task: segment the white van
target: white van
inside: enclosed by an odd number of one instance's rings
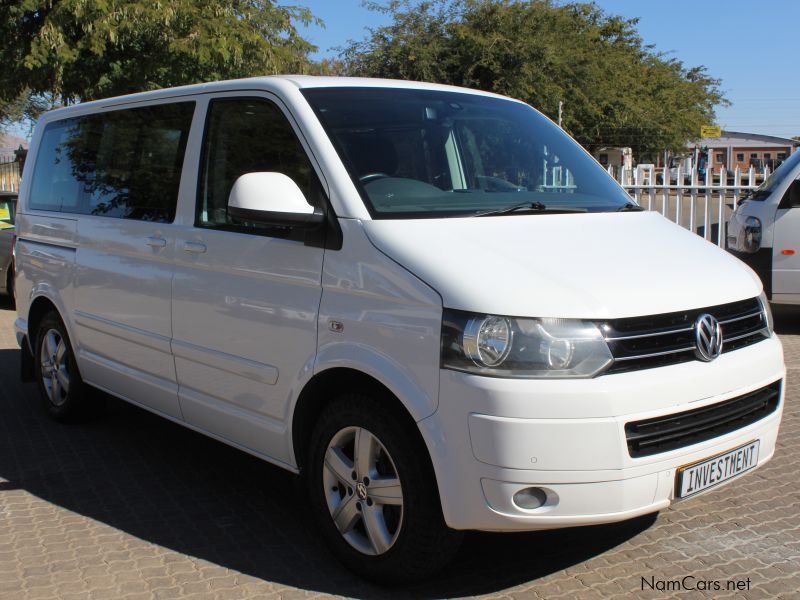
[[[353,570],[377,580],[420,578],[452,558],[463,530],[522,531],[612,522],[654,512],[757,468],[773,456],[782,410],[785,366],[757,275],[728,254],[652,212],[643,212],[590,156],[548,119],[522,102],[471,90],[401,81],[285,76],[191,86],[87,103],[45,114],[35,129],[18,212],[16,334],[50,415],[64,420],[89,410],[87,387],[97,388],[305,476],[309,509],[335,555]]]
[[[768,298],[775,304],[800,304],[800,152],[794,152],[745,200],[739,204],[728,223],[726,236],[727,248],[756,271],[761,279]]]

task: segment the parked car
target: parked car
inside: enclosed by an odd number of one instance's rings
[[[752,268],[759,276],[771,302],[782,304],[800,304],[800,152],[795,152],[786,159],[772,174],[737,207],[727,225],[726,241],[728,249]]]
[[[14,220],[17,194],[10,192],[4,192],[0,191],[0,293],[13,297],[14,270],[13,267],[13,252],[15,236]]]
[[[303,476],[310,510],[321,535],[341,562],[366,577],[382,581],[420,578],[451,560],[464,530],[525,531],[614,522],[658,511],[762,466],[774,453],[783,404],[785,366],[760,282],[742,262],[657,214],[642,211],[596,161],[550,120],[522,102],[474,90],[402,81],[287,76],[212,83],[84,103],[44,114],[35,129],[17,215],[17,339],[23,349],[23,373],[32,371],[48,414],[64,421],[92,410],[86,387],[98,388]]]

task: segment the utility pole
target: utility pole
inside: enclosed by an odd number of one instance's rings
[[[559,101],[558,106],[558,126],[562,128],[562,124],[563,108],[564,103],[563,101]]]

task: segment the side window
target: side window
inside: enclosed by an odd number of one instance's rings
[[[39,144],[30,194],[30,208],[37,210],[75,212],[79,205],[81,188],[76,176],[71,154],[68,150],[68,142],[75,136],[79,126],[79,119],[68,119],[47,124]]]
[[[291,178],[303,192],[310,204],[321,206],[321,187],[310,161],[287,119],[276,105],[264,98],[239,97],[211,100],[206,122],[198,196],[197,226],[260,232],[275,231],[274,227],[253,223],[233,223],[227,212],[228,197],[236,179],[244,174],[254,172],[280,172]]]
[[[194,109],[194,102],[158,105],[101,114],[87,120],[85,137],[91,150],[78,153],[84,157],[86,205],[85,212],[94,215],[162,222],[172,222],[174,218],[185,151]]]
[[[100,113],[50,124],[45,131],[37,158],[31,194],[31,208],[160,222],[171,222],[174,218],[186,144],[194,110],[194,102],[172,103]]]

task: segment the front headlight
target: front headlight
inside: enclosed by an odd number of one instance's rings
[[[753,216],[744,216],[738,213],[738,209],[734,213],[728,225],[728,232],[726,238],[727,248],[733,250],[745,253],[755,253],[761,248],[762,228],[761,220]]]
[[[598,374],[613,362],[613,357],[599,329],[594,323],[572,319],[528,319],[488,315],[445,309],[443,316],[441,366],[445,368],[497,377],[522,378],[587,378]]]
[[[760,297],[760,301],[764,315],[766,320],[769,333],[771,335],[773,331],[773,327],[774,323],[773,316],[771,310],[770,304],[767,298],[766,293],[762,291]]]

